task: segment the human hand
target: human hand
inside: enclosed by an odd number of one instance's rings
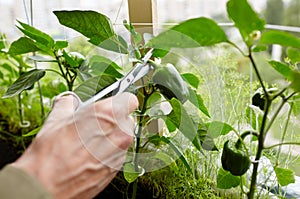
[[[55,198],[91,198],[104,189],[115,176],[117,172],[121,167],[125,159],[126,152],[132,141],[132,137],[134,126],[133,119],[128,115],[137,108],[138,104],[137,98],[133,95],[128,93],[124,93],[119,95],[99,101],[91,105],[76,110],[77,104],[77,100],[71,95],[62,97],[55,100],[54,107],[42,128],[32,143],[22,156],[12,165],[24,170],[38,179]]]

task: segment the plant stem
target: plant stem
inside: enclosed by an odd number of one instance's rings
[[[71,83],[70,82],[66,73],[64,72],[63,67],[57,54],[54,50],[53,53],[55,57],[55,58],[57,61],[61,74],[61,75],[65,80],[68,87],[68,90],[71,91],[72,91],[72,88],[73,84]]]
[[[287,119],[286,119],[284,128],[282,134],[280,143],[283,143],[286,135],[288,126],[291,116],[294,103],[293,101],[290,106]],[[282,147],[281,146],[283,145],[280,145],[280,146],[277,153],[276,161],[276,165],[280,164],[278,162],[281,152]]]
[[[37,81],[39,96],[41,112],[42,122],[44,121],[45,117],[45,111],[43,101],[42,91],[40,81]],[[30,21],[29,19],[26,8],[26,6],[23,7],[25,7],[25,12],[27,17],[28,23],[29,24],[32,26],[34,25],[33,20],[34,16],[33,18],[33,2],[34,1],[30,0]],[[34,62],[35,69],[37,69],[37,63],[34,59],[33,64]],[[37,53],[33,52],[33,56],[37,55],[35,54]],[[25,3],[23,0],[24,4],[25,5]]]
[[[265,133],[268,132],[268,131],[271,127],[276,118],[284,105],[288,100],[289,99],[295,94],[296,94],[295,92],[289,95],[289,96],[285,98],[283,97],[282,101],[281,103],[272,117],[269,124],[268,125],[268,126],[265,131]]]
[[[258,139],[258,143],[257,152],[255,157],[255,161],[253,164],[253,169],[251,178],[251,182],[249,192],[247,193],[248,199],[253,199],[254,197],[255,192],[256,188],[256,182],[257,178],[259,161],[263,150],[264,148],[265,132],[265,128],[267,120],[267,116],[269,112],[270,107],[272,103],[272,101],[264,85],[261,77],[255,62],[252,56],[252,54],[250,48],[249,49],[249,56],[248,56],[251,62],[257,77],[262,88],[266,99],[264,113],[261,126],[259,133]]]
[[[22,103],[21,94],[18,94],[18,107],[19,111],[20,123],[22,125],[24,125],[23,111],[22,107]]]
[[[260,130],[260,132],[258,138],[258,146],[254,164],[253,165],[253,169],[251,179],[250,189],[247,195],[249,199],[253,199],[256,188],[256,181],[258,172],[258,168],[259,162],[262,152],[264,148],[264,144],[265,134],[264,130],[266,125],[267,117],[271,103],[273,102],[267,99],[266,105],[265,112],[263,116],[262,124]]]
[[[139,117],[138,128],[137,132],[135,135],[136,140],[135,149],[135,153],[133,158],[134,168],[135,166],[135,171],[138,172],[139,170],[138,160],[140,147],[141,140],[140,136],[141,136],[143,130],[144,114],[145,113],[147,109],[146,105],[147,103],[148,95],[146,90],[144,87],[143,92],[144,90],[143,94],[144,94],[142,107],[141,108],[141,116]],[[133,186],[132,195],[132,199],[134,199],[136,198],[137,186],[137,180],[135,180]]]
[[[270,97],[269,94],[266,89],[263,82],[257,67],[252,55],[251,51],[250,50],[250,48],[249,51],[250,51],[249,56],[248,56],[251,62],[254,69],[256,75],[263,90],[265,96],[268,101]]]
[[[138,180],[135,180],[133,184],[132,198],[132,199],[136,199],[137,191],[137,184]]]
[[[300,142],[280,142],[282,143],[275,144],[271,146],[267,147],[264,148],[266,149],[271,149],[279,146],[288,145],[300,145]]]

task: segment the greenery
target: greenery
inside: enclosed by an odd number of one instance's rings
[[[112,183],[124,197],[133,198],[143,197],[141,190],[152,193],[153,198],[239,198],[269,197],[269,191],[262,195],[256,184],[262,158],[266,157],[271,161],[279,186],[285,186],[294,182],[294,173],[288,161],[297,161],[297,157],[285,153],[284,146],[300,145],[299,138],[295,140],[295,130],[299,113],[300,38],[290,33],[265,29],[265,20],[255,12],[247,0],[229,0],[226,7],[228,16],[240,34],[241,40],[236,41],[229,38],[226,31],[213,20],[205,17],[188,19],[148,39],[139,34],[130,22],[124,21],[124,26],[132,40],[128,41],[114,31],[109,18],[102,14],[94,11],[53,11],[61,24],[78,32],[87,39],[90,44],[105,51],[104,55],[94,55],[87,57],[68,41],[55,39],[48,34],[32,26],[19,21],[17,27],[24,35],[10,44],[1,35],[0,48],[1,52],[0,73],[0,83],[4,88],[1,103],[9,108],[1,113],[1,137],[10,136],[21,142],[24,149],[38,131],[50,107],[50,101],[57,94],[67,90],[75,92],[84,102],[102,89],[123,77],[135,62],[143,62],[143,57],[150,49],[154,50],[148,64],[153,66],[154,72],[143,78],[140,84],[132,85],[130,91],[137,95],[140,101],[140,107],[134,114],[137,122],[134,142],[128,153],[123,169]],[[286,49],[284,61],[270,60],[266,52],[274,43]],[[117,53],[127,58],[126,67],[120,66],[105,55]],[[272,81],[263,74],[267,67],[280,81]],[[149,126],[158,121],[164,125],[153,133]],[[227,53],[207,59],[207,55],[221,49]],[[241,71],[248,71],[256,81],[251,85],[248,79]],[[271,133],[279,140],[276,144],[267,142]],[[190,58],[186,66],[182,64],[180,56]],[[245,63],[252,67],[245,70]],[[265,16],[270,16],[268,9]],[[279,161],[286,157],[286,162]],[[239,160],[232,163],[232,159]],[[279,1],[277,6],[282,6]],[[226,143],[230,143],[229,149]]]

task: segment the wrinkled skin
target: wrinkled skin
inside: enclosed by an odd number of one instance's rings
[[[12,165],[25,171],[38,179],[53,196],[60,199],[69,198],[92,198],[105,188],[114,177],[124,162],[126,152],[132,141],[134,123],[130,113],[134,111],[138,105],[138,101],[134,95],[128,93],[124,93],[119,95],[99,101],[94,104],[76,110],[77,102],[75,98],[71,95],[62,97],[55,100],[53,109],[42,128],[32,143],[22,156]]]

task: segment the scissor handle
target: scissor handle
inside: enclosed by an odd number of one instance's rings
[[[79,96],[74,92],[70,91],[65,91],[61,93],[54,98],[57,99],[58,99],[64,96],[73,95],[71,96],[75,97],[78,103],[78,105],[76,109],[77,109],[83,105],[83,103]]]

